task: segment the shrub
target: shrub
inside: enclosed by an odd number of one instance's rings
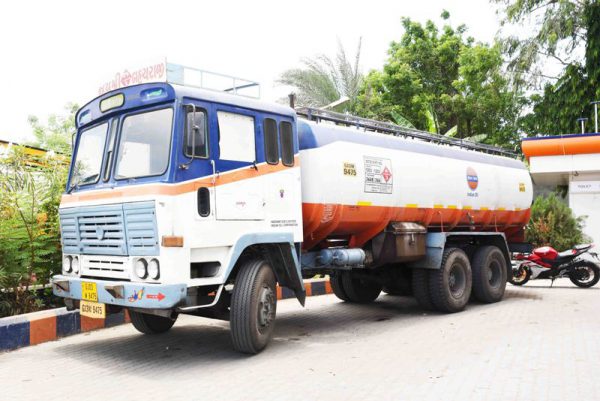
[[[0,159],[0,316],[30,312],[44,308],[47,297],[39,297],[37,289],[48,283],[51,276],[61,270],[61,252],[58,207],[65,184],[68,167],[68,158],[51,152],[38,156],[28,154],[23,147],[13,147],[7,155]]]
[[[555,193],[551,193],[545,196],[539,196],[535,199],[531,208],[531,219],[526,231],[526,240],[536,246],[544,246],[548,245],[553,247],[560,251],[572,248],[574,245],[583,243],[589,239],[584,235],[582,230],[584,225],[585,216],[576,217],[563,198]]]

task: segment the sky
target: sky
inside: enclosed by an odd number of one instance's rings
[[[469,27],[468,34],[478,41],[491,42],[500,26],[495,7],[486,0],[344,1],[222,1],[212,2],[194,1],[114,0],[92,1],[40,1],[20,0],[16,2],[3,2],[0,6],[0,139],[21,142],[31,139],[31,129],[27,121],[29,115],[39,116],[43,121],[51,114],[62,114],[68,101],[83,105],[96,96],[100,86],[120,71],[166,57],[169,62],[260,81],[262,99],[273,101],[285,95],[286,88],[277,85],[276,80],[283,70],[299,66],[299,59],[320,54],[335,55],[338,39],[350,54],[354,54],[359,38],[362,38],[361,67],[363,72],[383,67],[390,42],[401,39],[402,31],[400,20],[403,16],[422,22],[431,19],[439,23],[442,10],[448,10],[451,15],[450,21],[454,26],[463,23]]]

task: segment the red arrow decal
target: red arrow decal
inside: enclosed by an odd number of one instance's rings
[[[162,301],[165,297],[165,295],[159,292],[158,294],[147,294],[146,297],[148,299],[157,299],[155,300]]]

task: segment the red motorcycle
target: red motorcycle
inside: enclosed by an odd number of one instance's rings
[[[547,246],[534,249],[531,253],[526,254],[520,253],[514,255],[512,265],[513,273],[509,280],[511,284],[520,286],[533,279],[550,279],[553,281],[558,278],[568,277],[577,287],[588,288],[594,286],[600,279],[600,266],[589,258],[582,257],[585,253],[598,260],[598,254],[588,251],[594,246],[590,244],[588,245],[577,245],[572,249],[562,252],[557,252],[554,248]]]

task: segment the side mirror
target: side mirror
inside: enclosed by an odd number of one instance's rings
[[[190,160],[184,163],[180,164],[179,168],[186,170],[193,161],[195,157],[195,141],[196,135],[200,130],[196,123],[196,106],[193,104],[187,104],[186,107],[186,147],[191,146],[191,150]],[[191,109],[191,122],[189,118],[190,114],[189,112]]]

